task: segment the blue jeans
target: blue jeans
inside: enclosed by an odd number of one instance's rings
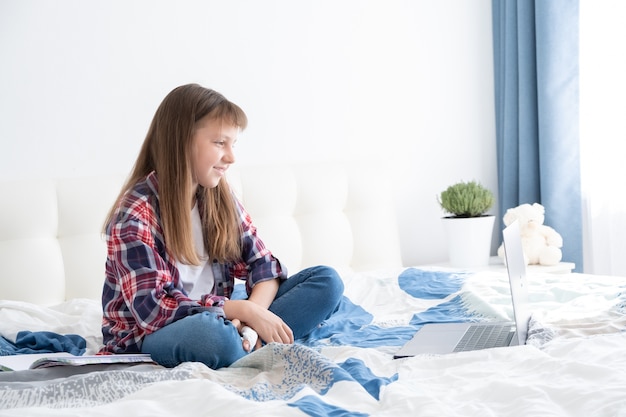
[[[213,369],[228,366],[248,353],[243,348],[240,336],[235,326],[216,312],[205,311],[200,313],[191,315],[168,325],[157,331],[144,337],[141,349],[143,353],[150,353],[153,360],[166,367],[173,367],[185,361],[201,362]],[[343,294],[343,282],[335,270],[325,266],[316,266],[304,270],[283,281],[269,310],[281,318],[293,331],[295,340],[304,337],[332,314],[337,309]]]

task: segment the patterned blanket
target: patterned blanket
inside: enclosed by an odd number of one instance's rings
[[[418,411],[420,415],[533,415],[533,410],[556,414],[609,416],[626,414],[626,360],[621,353],[626,345],[626,278],[568,274],[537,274],[530,277],[529,295],[533,310],[528,345],[439,356],[426,355],[394,361],[393,353],[427,322],[511,320],[512,310],[505,273],[489,272],[471,274],[442,270],[409,268],[398,271],[382,271],[346,276],[346,294],[338,312],[308,337],[293,345],[270,344],[224,369],[214,371],[199,363],[185,363],[173,369],[145,365],[100,369],[48,380],[55,370],[25,371],[30,377],[0,373],[0,415],[7,415],[41,415],[103,415],[122,414],[131,407],[146,415],[240,415],[244,414],[317,416],[404,415]],[[76,300],[50,309],[0,300],[0,335],[11,341],[21,330],[81,334],[88,342],[88,353],[97,343],[99,305],[85,300]]]

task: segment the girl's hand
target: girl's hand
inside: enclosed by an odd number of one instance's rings
[[[224,305],[224,310],[227,318],[231,320],[237,327],[241,333],[242,323],[243,323],[256,331],[259,337],[256,347],[260,347],[261,341],[268,343],[275,342],[279,343],[290,344],[294,342],[293,333],[289,327],[281,318],[265,308],[249,300],[227,300]]]
[[[264,342],[268,343],[275,342],[289,344],[294,343],[293,333],[287,324],[284,323],[282,319],[271,312],[268,309],[275,298],[280,286],[280,279],[276,278],[257,283],[253,288],[248,298],[249,304],[246,308],[251,315],[246,317],[246,323],[256,331]]]
[[[286,344],[291,344],[294,342],[293,333],[291,329],[281,318],[270,311],[252,302],[248,302],[248,307],[251,311],[247,319],[246,324],[257,332],[259,337],[256,347],[261,347],[261,342],[270,343],[274,342]]]

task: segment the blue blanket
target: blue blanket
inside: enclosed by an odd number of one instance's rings
[[[365,348],[373,348],[385,346],[401,346],[413,336],[417,330],[427,323],[456,322],[474,321],[478,319],[474,312],[469,310],[459,294],[450,300],[439,304],[424,311],[416,312],[408,326],[387,327],[383,328],[372,324],[373,315],[344,296],[337,312],[328,320],[305,339],[298,341],[303,344],[312,347],[322,344],[329,345],[347,345]],[[413,297],[429,300],[443,300],[459,292],[463,284],[466,273],[460,273],[452,274],[448,272],[423,270],[414,268],[407,268],[397,278],[397,284],[400,289]]]
[[[31,331],[22,331],[17,334],[16,339],[14,343],[0,336],[0,356],[23,354],[48,353],[65,352],[75,355],[81,355],[85,353],[86,347],[86,341],[83,337],[73,334],[63,335],[52,332],[44,331],[33,332]]]

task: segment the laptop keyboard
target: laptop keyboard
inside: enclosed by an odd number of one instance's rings
[[[514,333],[510,324],[504,324],[500,325],[496,324],[476,324],[471,326],[470,326],[455,348],[454,352],[477,350],[496,347],[508,346],[512,338]]]

